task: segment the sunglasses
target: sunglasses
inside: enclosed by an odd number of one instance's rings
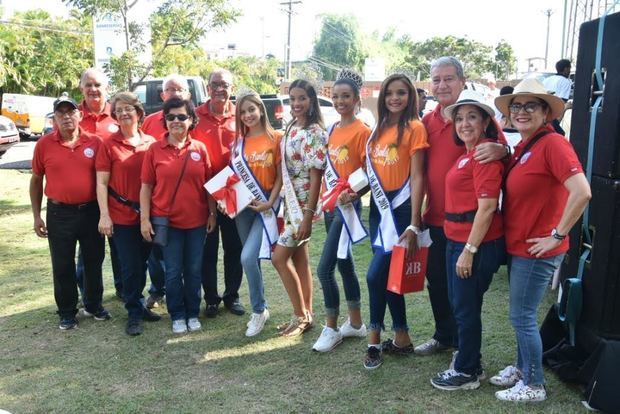
[[[168,114],[166,115],[165,116],[165,120],[169,122],[171,122],[177,119],[180,121],[185,121],[189,119],[189,116],[185,114]]]
[[[527,113],[531,114],[535,112],[538,108],[543,106],[543,104],[539,102],[528,102],[524,104],[519,104],[517,103],[509,105],[509,111],[514,114],[518,114],[521,110],[522,109]]]

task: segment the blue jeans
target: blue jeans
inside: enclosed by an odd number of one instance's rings
[[[160,246],[153,245],[147,262],[147,266],[151,282],[149,289],[149,294],[154,296],[165,297],[165,268],[163,258],[163,254]]]
[[[201,278],[203,251],[203,247],[206,234],[206,225],[191,229],[180,229],[172,227],[168,228],[168,241],[167,246],[162,248],[166,274],[165,283],[168,311],[172,320],[184,320],[198,317],[201,298]]]
[[[241,263],[248,280],[248,286],[253,313],[262,313],[266,307],[263,279],[259,256],[263,235],[263,223],[260,214],[248,208],[247,208],[235,217],[235,223],[237,228],[238,234],[243,246],[241,253]]]
[[[435,323],[435,330],[433,338],[443,345],[456,347],[458,344],[458,340],[456,324],[448,296],[448,278],[446,268],[446,246],[447,240],[442,227],[429,226],[430,236],[433,242],[429,248],[427,271],[427,284],[428,292]]]
[[[346,259],[341,259],[337,258],[338,243],[343,225],[343,219],[341,214],[336,209],[332,212],[324,212],[324,218],[326,230],[326,237],[322,253],[317,270],[318,277],[322,287],[325,305],[325,312],[327,317],[332,317],[337,318],[339,314],[339,306],[340,302],[339,291],[335,276],[335,272],[336,264],[342,277],[344,290],[347,303],[349,309],[354,310],[360,309],[361,304],[360,297],[360,287],[357,275],[355,272],[352,254],[350,250]],[[361,201],[357,200],[353,205],[358,213],[361,211]]]
[[[481,312],[484,294],[488,289],[494,274],[499,268],[505,256],[505,243],[504,238],[482,243],[474,257],[472,267],[472,273],[470,277],[463,279],[456,274],[456,263],[464,248],[465,244],[447,239],[446,256],[446,263],[448,279],[448,292],[458,331],[458,354],[455,361],[455,370],[470,375],[476,374],[481,365],[481,356],[480,352],[482,331]]]
[[[542,343],[537,322],[537,310],[543,298],[550,280],[563,258],[564,254],[539,259],[511,256],[510,265],[510,320],[516,334],[517,346],[517,367],[523,374],[523,382],[527,385],[544,385],[544,378],[542,364]]]
[[[129,319],[141,319],[144,311],[143,298],[142,293],[144,289],[146,281],[146,263],[151,250],[151,244],[144,241],[140,232],[140,225],[124,225],[114,224],[114,243],[117,248],[118,257],[120,265],[122,284],[122,291],[125,304]]]
[[[381,247],[373,249],[373,256],[370,262],[367,274],[367,282],[369,294],[370,316],[369,330],[378,331],[384,328],[384,320],[386,305],[389,307],[393,323],[392,330],[408,331],[404,296],[396,294],[387,290],[387,284],[391,253],[385,253]],[[402,234],[411,221],[411,208],[410,199],[392,211],[396,225],[397,233]],[[377,236],[380,219],[379,211],[371,197],[369,220],[371,242]],[[385,192],[390,200],[396,195],[397,191]]]

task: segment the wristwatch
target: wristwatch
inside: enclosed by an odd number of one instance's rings
[[[551,236],[555,239],[561,241],[563,241],[566,237],[566,235],[563,235],[559,234],[556,228],[553,228],[552,233],[551,231]]]
[[[406,230],[411,230],[414,234],[418,235],[422,233],[422,231],[419,227],[412,225],[407,226]]]
[[[476,254],[479,248],[469,243],[466,243],[464,247],[464,249],[468,251],[473,254]]]

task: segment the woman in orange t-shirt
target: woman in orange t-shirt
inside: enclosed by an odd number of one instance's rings
[[[280,165],[280,146],[281,135],[272,128],[266,116],[266,110],[258,94],[251,92],[239,98],[236,104],[236,129],[238,135],[233,148],[232,165],[237,173],[255,195],[255,199],[249,207],[238,214],[235,218],[238,233],[243,245],[241,256],[241,262],[248,281],[250,297],[253,311],[245,334],[248,338],[260,334],[269,316],[265,300],[262,271],[260,265],[260,259],[270,259],[271,248],[276,242],[278,236],[276,218],[280,200],[280,191],[282,184]]]
[[[351,242],[361,240],[366,233],[362,225],[356,226],[362,235],[354,240],[350,237],[343,238],[345,244],[341,246],[341,236],[344,226],[351,230],[352,220],[360,224],[361,201],[356,193],[349,190],[340,193],[337,204],[331,212],[324,209],[324,217],[327,235],[317,270],[317,274],[322,287],[325,306],[326,325],[312,349],[319,352],[328,352],[341,343],[344,337],[365,337],[367,332],[362,320],[360,309],[361,302],[360,288],[350,248]],[[347,180],[350,174],[364,166],[365,160],[365,148],[371,129],[354,116],[360,101],[361,76],[345,69],[334,84],[332,91],[332,99],[335,108],[341,116],[340,121],[328,128],[328,153],[329,159],[324,180],[325,189],[333,188],[327,183],[333,183],[334,179]],[[335,275],[336,265],[341,275],[348,309],[348,319],[339,330],[338,323],[340,297]]]
[[[426,131],[417,114],[417,93],[410,80],[403,74],[393,74],[383,81],[378,100],[378,118],[377,127],[370,136],[367,147],[367,169],[372,196],[370,207],[369,222],[373,254],[367,274],[370,310],[370,322],[368,328],[368,351],[363,365],[368,369],[374,369],[382,365],[382,353],[405,355],[413,353],[413,346],[408,332],[404,296],[386,290],[392,247],[398,243],[406,241],[409,254],[416,248],[416,240],[421,220],[421,208],[423,193],[423,177],[424,149],[428,147]],[[380,333],[383,328],[386,305],[389,307],[393,322],[392,327],[395,333],[395,338],[380,343]]]

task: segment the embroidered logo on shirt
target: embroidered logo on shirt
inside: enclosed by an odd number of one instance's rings
[[[197,152],[193,151],[190,153],[190,157],[195,161],[200,161],[201,159],[201,155]]]
[[[459,161],[459,165],[458,163],[457,169],[461,169],[462,168],[469,162],[469,158],[464,158]]]
[[[89,158],[93,158],[94,154],[95,156],[95,151],[91,148],[85,148],[83,152],[86,157]]]
[[[330,148],[329,151],[330,158],[334,164],[342,164],[346,163],[349,159],[349,150],[348,146],[344,145],[334,148]]]
[[[528,152],[522,156],[519,162],[521,164],[525,164],[530,157],[531,156],[531,152]]]
[[[114,133],[118,131],[119,129],[118,125],[114,124],[110,124],[108,127],[108,131],[112,133]]]

